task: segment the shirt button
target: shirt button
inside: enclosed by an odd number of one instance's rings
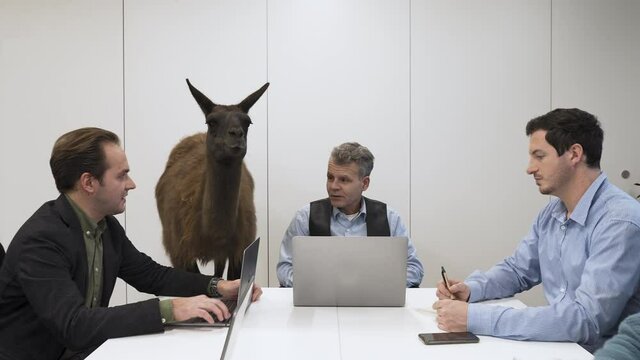
[[[566,226],[564,225],[562,225],[561,228],[561,230],[566,230]]]
[[[560,289],[560,292],[565,293],[566,289],[564,287]]]
[[[91,235],[91,232],[90,231],[86,231],[86,235]]]
[[[97,272],[99,272],[99,268],[96,267],[95,270]]]
[[[164,318],[161,319],[161,320],[163,324],[166,323],[166,319]]]

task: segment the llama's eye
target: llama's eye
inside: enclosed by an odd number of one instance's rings
[[[215,130],[217,128],[218,124],[218,122],[214,119],[209,119],[206,123],[208,126],[210,131]]]
[[[247,128],[252,124],[253,124],[251,120],[248,116],[243,116],[238,119],[240,120],[243,127]]]

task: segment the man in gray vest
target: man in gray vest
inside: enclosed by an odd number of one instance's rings
[[[381,202],[361,196],[370,184],[370,176],[374,162],[374,156],[366,147],[354,142],[339,145],[333,149],[328,164],[326,188],[329,197],[321,200],[314,201],[297,211],[284,236],[281,244],[279,261],[277,267],[277,275],[281,286],[290,288],[293,284],[292,269],[292,237],[297,236],[408,236],[407,230],[398,213]],[[424,273],[422,264],[417,258],[414,246],[409,240],[407,262],[407,287],[419,287]]]

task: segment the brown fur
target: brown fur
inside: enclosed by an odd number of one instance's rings
[[[215,276],[221,276],[227,260],[229,260],[228,279],[239,278],[243,250],[256,238],[256,218],[253,198],[254,182],[243,161],[246,150],[246,137],[250,120],[246,114],[248,110],[267,88],[268,84],[236,106],[223,106],[214,104],[189,84],[192,92],[207,117],[209,132],[195,134],[180,141],[171,152],[165,169],[156,187],[156,199],[163,230],[163,243],[174,267],[198,272],[196,260],[205,264],[212,260],[215,265]]]

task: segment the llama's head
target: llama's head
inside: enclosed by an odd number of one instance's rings
[[[249,109],[256,103],[269,86],[268,82],[237,105],[219,105],[214,103],[192,85],[187,78],[187,83],[192,94],[202,110],[205,116],[208,128],[207,137],[207,151],[216,161],[226,163],[242,160],[246,154],[247,148],[247,136],[249,126],[252,122],[248,114]]]

